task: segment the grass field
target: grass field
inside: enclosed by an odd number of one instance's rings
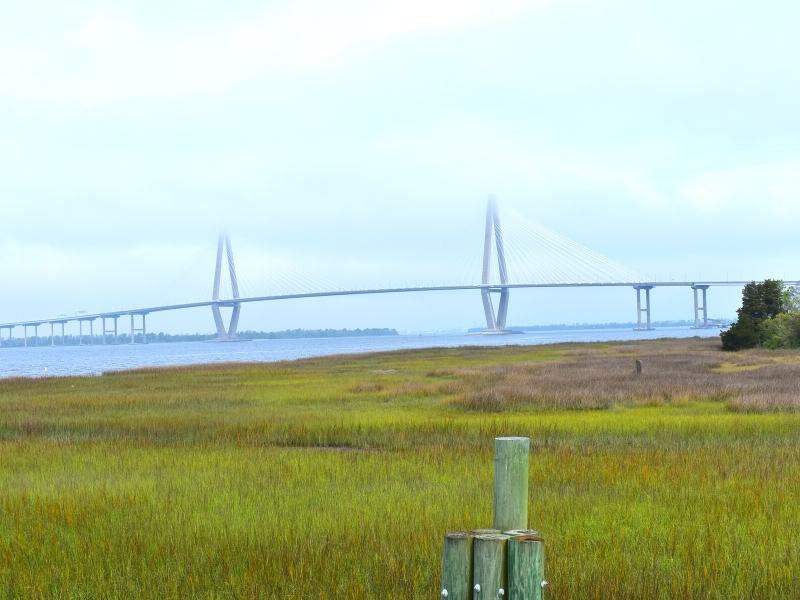
[[[414,351],[261,365],[230,365],[130,372],[91,378],[0,381],[0,598],[433,598],[437,596],[441,542],[445,531],[489,526],[492,518],[493,437],[500,435],[531,436],[530,524],[543,532],[548,555],[549,599],[800,598],[800,551],[796,531],[800,518],[800,380],[800,354],[785,352],[720,353],[714,341],[684,340],[634,343]],[[634,359],[643,361],[643,375],[634,374]]]

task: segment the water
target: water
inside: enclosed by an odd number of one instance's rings
[[[686,327],[676,327],[644,332],[623,329],[552,331],[500,336],[446,335],[297,339],[285,340],[261,340],[226,343],[192,342],[139,345],[107,345],[54,347],[0,348],[0,378],[21,377],[96,375],[104,372],[145,367],[231,362],[269,362],[337,354],[434,347],[530,345],[570,342],[615,341],[668,337],[681,338],[697,336],[712,337],[719,334],[717,329],[695,330]]]

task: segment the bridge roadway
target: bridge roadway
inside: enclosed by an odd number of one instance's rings
[[[561,283],[477,284],[346,290],[300,293],[236,298],[224,300],[212,300],[120,310],[90,314],[64,315],[52,318],[0,323],[0,330],[5,329],[11,330],[16,327],[36,327],[47,324],[63,324],[71,322],[91,322],[98,319],[117,319],[124,316],[143,316],[153,313],[207,307],[232,307],[240,304],[309,298],[427,292],[458,291],[483,291],[498,292],[505,289],[560,288],[580,288],[625,287],[648,291],[657,287],[688,287],[701,290],[721,286],[744,286],[751,281],[669,281],[665,282],[580,283]],[[638,308],[639,312],[647,312],[649,325],[649,296],[645,309]],[[785,281],[790,285],[800,285],[800,281]],[[144,326],[140,331],[144,332]]]

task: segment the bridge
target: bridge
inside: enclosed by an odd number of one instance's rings
[[[0,323],[0,346],[3,342],[2,332],[6,331],[8,340],[13,339],[16,328],[21,328],[23,343],[27,347],[31,331],[35,340],[39,340],[39,328],[49,325],[50,344],[55,345],[58,336],[64,344],[66,324],[77,323],[79,344],[83,343],[87,332],[90,344],[94,338],[94,324],[99,321],[102,344],[117,342],[119,337],[119,319],[129,318],[130,343],[136,343],[137,335],[147,344],[147,316],[156,313],[201,308],[211,308],[219,342],[236,340],[242,306],[250,303],[309,298],[458,291],[480,292],[486,324],[485,335],[500,335],[509,333],[507,322],[511,290],[538,288],[596,288],[605,287],[630,288],[636,292],[636,330],[652,330],[651,292],[658,287],[683,287],[692,291],[694,302],[694,328],[709,328],[708,307],[708,289],[717,286],[744,286],[750,281],[705,280],[683,281],[645,281],[612,261],[568,239],[537,228],[533,229],[534,236],[551,262],[557,263],[558,275],[539,281],[514,282],[510,277],[502,226],[496,200],[490,196],[487,207],[484,233],[481,283],[316,291],[252,296],[241,296],[231,242],[227,234],[220,235],[218,242],[211,299],[183,303],[151,306],[90,314]],[[228,276],[231,288],[229,297],[221,298],[221,285],[224,273]],[[226,324],[222,314],[222,308],[231,308],[230,320]],[[585,274],[574,281],[567,280],[571,273]],[[786,281],[792,285],[799,285],[800,281]]]

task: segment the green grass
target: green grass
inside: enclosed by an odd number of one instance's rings
[[[532,438],[530,521],[546,539],[549,598],[800,598],[800,550],[794,533],[800,518],[800,414],[790,411],[742,412],[732,409],[729,392],[758,374],[734,368],[718,374],[719,356],[693,366],[690,389],[675,376],[676,395],[651,386],[646,402],[637,402],[638,381],[628,382],[631,397],[612,395],[600,385],[597,400],[573,397],[593,384],[575,365],[591,363],[612,378],[636,356],[675,354],[679,369],[686,369],[685,359],[710,353],[706,342],[661,343],[525,348],[430,350],[263,365],[230,365],[122,373],[93,378],[0,381],[0,598],[431,598],[437,595],[442,534],[492,524],[493,437],[524,434]],[[494,387],[504,392],[483,410],[471,391]],[[645,357],[645,375],[665,386],[657,371],[669,366]],[[703,392],[704,371],[709,377],[727,393]],[[553,395],[559,373],[565,378],[563,396]],[[540,399],[537,380],[549,381]]]

